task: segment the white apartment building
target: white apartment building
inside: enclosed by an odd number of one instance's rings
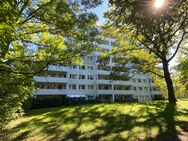
[[[48,70],[45,74],[45,76],[35,76],[34,79],[36,81],[38,89],[36,93],[37,96],[48,95],[65,95],[69,97],[73,97],[77,98],[79,97],[83,97],[87,99],[100,99],[104,101],[114,101],[123,100],[136,99],[139,101],[152,100],[156,96],[161,95],[161,91],[157,91],[155,84],[152,81],[151,76],[141,73],[135,75],[129,80],[110,80],[109,75],[112,67],[116,65],[113,61],[113,57],[110,57],[106,64],[107,65],[101,65],[98,61],[100,52],[93,52],[92,54],[85,56],[82,66],[76,65],[69,66],[63,65],[49,65]],[[113,42],[116,41],[112,38],[108,38],[98,46],[104,50],[111,50],[113,47]]]

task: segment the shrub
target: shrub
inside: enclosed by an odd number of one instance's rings
[[[88,104],[101,103],[101,100],[95,100],[97,99],[93,100],[87,100],[84,98],[66,98],[66,105],[76,105],[80,104],[80,105],[84,104]]]
[[[165,100],[164,96],[162,95],[154,95],[153,101],[154,100]]]
[[[54,107],[58,107],[66,104],[65,97],[66,96],[40,96],[36,97],[31,97],[30,100],[30,109],[45,108]]]
[[[33,109],[42,108],[57,107],[64,106],[79,105],[88,104],[101,103],[101,100],[87,100],[84,98],[72,98],[64,96],[38,96],[36,97],[30,97],[30,98],[27,102],[27,104],[25,104],[26,109]]]

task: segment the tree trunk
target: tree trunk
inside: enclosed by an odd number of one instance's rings
[[[167,86],[168,94],[168,99],[169,103],[176,103],[176,101],[174,89],[172,80],[170,75],[168,62],[165,60],[163,60],[163,68],[165,81]]]

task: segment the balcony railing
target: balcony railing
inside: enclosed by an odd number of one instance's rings
[[[100,94],[124,94],[122,95],[126,94],[124,95],[130,94],[134,94],[134,91],[130,90],[97,90],[97,93]]]
[[[61,77],[63,78],[59,77],[45,77],[39,76],[35,76],[34,79],[35,81],[40,82],[50,82],[63,83],[67,83],[68,82],[68,78],[65,78]]]

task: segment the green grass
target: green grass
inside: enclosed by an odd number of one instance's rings
[[[43,109],[33,110],[24,117],[11,121],[3,132],[3,134],[0,140],[17,140],[40,141],[38,140],[47,141],[55,140],[70,141],[80,141],[84,140],[89,141],[91,140],[96,141],[108,141],[113,140],[117,141],[126,140],[134,141],[139,140],[144,140],[148,141],[153,140],[162,140],[166,141],[183,140],[188,141],[188,100],[181,100],[175,105],[170,105],[163,101],[150,102],[142,103],[124,103],[102,104],[93,104],[77,106],[65,107]]]

